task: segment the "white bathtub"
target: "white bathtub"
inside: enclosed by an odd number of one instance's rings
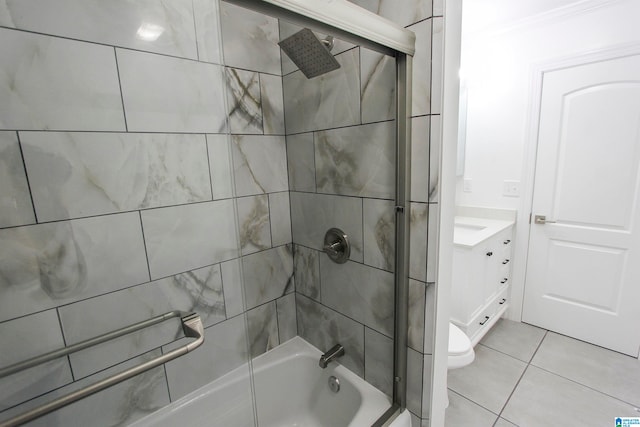
[[[140,427],[148,426],[187,427],[213,426],[230,427],[246,427],[255,425],[253,416],[257,416],[259,427],[367,427],[372,425],[384,411],[390,407],[390,399],[378,390],[344,367],[333,362],[325,369],[319,368],[318,363],[321,352],[298,336],[253,360],[253,365],[256,400],[255,415],[251,399],[248,367],[242,367],[136,422],[131,426]],[[411,427],[410,414],[405,410],[390,426],[395,427]],[[340,391],[336,394],[329,389],[328,380],[331,375],[340,380]]]

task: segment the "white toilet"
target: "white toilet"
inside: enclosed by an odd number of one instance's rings
[[[452,323],[449,323],[448,356],[448,369],[454,369],[466,366],[473,362],[475,355],[473,347],[470,340],[465,333]]]
[[[461,368],[472,363],[475,358],[475,353],[471,342],[468,336],[456,326],[450,322],[449,327],[448,354],[448,370]],[[445,386],[446,406],[447,408],[449,404],[448,393],[448,388]]]

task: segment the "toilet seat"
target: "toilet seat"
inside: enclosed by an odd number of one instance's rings
[[[448,358],[448,368],[451,369],[459,368],[467,365],[474,361],[475,355],[471,342],[467,335],[456,326],[450,322],[449,329]]]

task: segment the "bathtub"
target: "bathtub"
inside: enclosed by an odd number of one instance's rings
[[[296,337],[253,360],[254,385],[256,396],[255,408],[251,400],[251,385],[248,366],[242,367],[209,384],[132,424],[136,427],[167,426],[193,427],[206,426],[243,427],[255,425],[256,416],[260,427],[285,427],[289,426],[314,427],[370,427],[390,405],[390,398],[341,365],[332,362],[326,369],[319,368],[318,363],[321,352],[300,337]],[[390,426],[395,427],[411,427],[410,414],[405,410]],[[330,376],[335,376],[340,382],[340,390],[336,393],[330,390],[328,383]]]

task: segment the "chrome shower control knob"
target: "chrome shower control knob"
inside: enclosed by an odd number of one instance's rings
[[[323,250],[329,257],[333,261],[340,264],[344,263],[349,259],[350,253],[350,244],[347,235],[342,230],[335,228],[331,228],[326,233],[324,239]]]

